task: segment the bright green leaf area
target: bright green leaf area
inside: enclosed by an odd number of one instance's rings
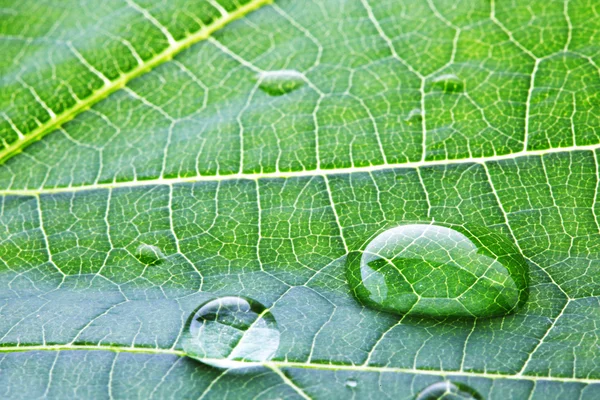
[[[0,9],[0,196],[0,398],[374,398],[411,398],[428,386],[445,379],[469,385],[486,399],[598,399],[600,393],[600,4],[595,0],[323,0],[315,1],[210,0],[4,1]],[[527,302],[511,316],[483,319],[437,319],[389,314],[362,306],[352,295],[345,276],[345,256],[378,231],[413,220],[482,226],[513,241],[528,264],[530,285]],[[221,295],[250,297],[269,308],[281,332],[278,351],[265,368],[244,374],[213,368],[182,356],[181,337],[186,319],[200,304]],[[293,84],[264,84],[271,70],[294,76]]]

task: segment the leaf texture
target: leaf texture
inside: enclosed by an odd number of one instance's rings
[[[0,398],[104,398],[412,398],[430,384],[445,379],[468,384],[487,399],[522,398],[592,399],[600,396],[600,178],[600,11],[593,0],[533,1],[526,6],[515,1],[288,1],[116,2],[8,2],[0,12],[3,49],[0,142]],[[381,229],[411,220],[478,224],[513,239],[531,269],[529,300],[516,314],[492,319],[442,320],[398,316],[363,307],[350,293],[344,274],[345,255]],[[257,373],[239,374],[211,368],[184,357],[180,342],[186,319],[200,303],[220,295],[244,295],[269,307],[281,330],[281,342],[275,357]],[[276,96],[261,88],[261,76],[270,71],[295,71],[303,82]],[[140,245],[156,246],[165,260],[148,266],[135,256]],[[461,82],[448,91],[448,76]]]

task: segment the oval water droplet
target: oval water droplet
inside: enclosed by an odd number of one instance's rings
[[[419,107],[410,111],[404,120],[408,125],[420,125],[423,119],[423,116],[422,111]]]
[[[358,382],[354,379],[347,379],[345,383],[345,386],[351,388],[355,388],[357,386]]]
[[[453,74],[445,74],[435,77],[432,81],[433,87],[443,91],[451,93],[460,92],[464,90],[464,83],[457,75]]]
[[[160,249],[156,246],[142,243],[137,247],[136,252],[136,256],[139,261],[147,265],[156,265],[161,263],[165,260],[165,256]]]
[[[258,363],[270,360],[277,350],[280,340],[280,333],[275,319],[268,309],[261,304],[251,299],[231,296],[232,297],[222,297],[206,302],[197,309],[188,320],[182,341],[183,349],[187,355],[209,365],[220,368],[238,368],[251,367]]]
[[[291,92],[303,86],[305,82],[303,74],[295,70],[276,70],[272,71],[265,71],[259,74],[257,78],[259,82],[259,88],[266,93],[272,96],[280,96]]]
[[[433,384],[427,387],[417,395],[416,400],[483,400],[483,397],[476,391],[472,388],[464,384],[447,381],[441,381]]]
[[[360,250],[351,252],[347,259],[347,276],[349,283],[357,298],[364,304],[392,313],[434,317],[487,317],[505,315],[515,310],[526,300],[528,284],[528,265],[510,238],[492,232],[485,227],[464,225],[416,223],[399,226],[386,230],[366,242]]]

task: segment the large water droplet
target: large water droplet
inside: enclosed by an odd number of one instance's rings
[[[433,87],[446,92],[452,93],[464,91],[464,83],[457,75],[453,74],[444,74],[434,78],[432,81]]]
[[[410,111],[405,119],[405,122],[409,125],[420,125],[423,119],[423,116],[422,111],[419,107]]]
[[[526,300],[528,283],[528,266],[517,248],[509,238],[492,232],[485,227],[461,225],[416,223],[403,225],[384,231],[365,243],[360,250],[351,252],[347,259],[347,277],[351,287],[358,299],[364,304],[393,313],[435,317],[490,317],[510,313]]]
[[[431,385],[424,389],[416,398],[416,400],[483,400],[483,397],[476,391],[470,387],[464,384],[447,381],[438,382]]]
[[[353,388],[357,387],[358,383],[355,379],[350,379],[352,378],[345,380],[345,386],[351,388]]]
[[[303,86],[305,82],[303,74],[295,70],[275,70],[273,71],[265,71],[260,73],[257,78],[259,82],[259,88],[271,96],[279,96],[293,91]]]
[[[136,256],[139,261],[147,265],[155,265],[160,264],[164,261],[166,257],[159,248],[153,245],[144,244],[140,244],[136,250]]]
[[[250,299],[239,297],[221,297],[202,304],[189,319],[182,342],[185,353],[189,356],[209,365],[220,368],[236,368],[249,367],[271,359],[279,346],[280,334],[275,318],[262,304]]]

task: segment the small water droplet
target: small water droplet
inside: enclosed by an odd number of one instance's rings
[[[460,92],[464,90],[464,83],[457,75],[453,74],[444,74],[434,78],[432,81],[433,86],[438,89],[442,90],[445,92],[451,93]]]
[[[240,368],[249,367],[271,359],[279,346],[280,334],[275,318],[263,305],[251,299],[231,296],[232,297],[222,297],[206,302],[197,309],[188,321],[182,341],[183,348],[187,355],[209,365],[220,368]]]
[[[404,120],[408,125],[420,125],[423,119],[422,111],[419,107],[410,111],[407,116]]]
[[[488,317],[509,314],[526,300],[528,283],[528,266],[517,248],[509,238],[492,232],[487,228],[479,226],[443,224],[416,223],[398,226],[384,231],[365,243],[360,250],[351,252],[347,259],[347,276],[349,283],[357,298],[364,304],[392,313],[436,317]]]
[[[139,261],[147,265],[156,265],[161,263],[165,260],[165,256],[162,252],[157,246],[145,244],[140,244],[136,250],[136,256]]]
[[[291,92],[303,86],[305,82],[303,74],[295,70],[276,70],[272,71],[265,71],[260,73],[257,78],[259,82],[259,88],[266,93],[272,96],[280,96]]]
[[[345,383],[345,386],[352,388],[355,388],[357,386],[358,382],[354,379],[347,379]]]
[[[464,384],[447,381],[441,381],[433,384],[424,389],[416,398],[416,400],[483,400],[483,397],[476,391],[470,387]]]

